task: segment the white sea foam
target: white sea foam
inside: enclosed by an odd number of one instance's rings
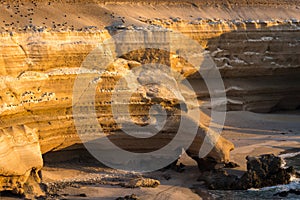
[[[289,184],[281,185],[266,187],[260,189],[260,191],[274,191],[272,190],[279,191],[289,191],[291,189],[299,189],[300,185],[300,179],[294,177]]]
[[[280,155],[278,156],[284,159],[286,158],[290,158],[295,157],[295,156],[300,155],[300,152],[296,152],[292,153],[288,153]]]

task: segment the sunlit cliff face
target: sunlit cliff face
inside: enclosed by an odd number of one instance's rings
[[[97,45],[120,31],[136,29],[143,30],[150,26],[158,26],[180,32],[198,42],[213,59],[223,78],[228,102],[219,102],[219,104],[227,103],[227,110],[243,110],[262,112],[299,108],[300,104],[299,56],[300,46],[299,20],[238,20],[198,19],[197,15],[204,14],[195,5],[181,6],[173,10],[167,6],[157,5],[167,13],[156,11],[144,5],[137,5],[145,8],[145,12],[140,14],[133,12],[127,16],[124,8],[113,12],[113,8],[119,8],[121,5],[88,5],[80,9],[90,9],[90,12],[77,12],[76,4],[67,5],[71,7],[70,13],[63,9],[66,5],[51,3],[43,3],[18,5],[2,2],[1,8],[6,8],[1,15],[5,16],[0,37],[0,153],[5,161],[5,166],[0,167],[0,180],[0,190],[14,190],[21,193],[23,185],[32,171],[37,172],[42,166],[42,154],[50,151],[63,149],[76,143],[81,143],[74,125],[72,110],[72,96],[74,82],[78,74],[92,75],[96,71],[80,69],[82,63],[86,57]],[[169,53],[144,49],[123,55],[108,67],[108,72],[97,85],[96,100],[97,119],[107,134],[115,134],[119,129],[111,115],[111,96],[115,83],[125,71],[149,63],[157,62],[168,65],[187,79],[193,87],[202,108],[207,109],[220,106],[211,104],[209,94],[203,78],[176,52]],[[141,93],[135,93],[130,104],[131,115],[137,124],[147,123],[147,112],[151,101],[147,102]],[[233,144],[220,136],[219,142],[209,155],[219,161],[229,161],[229,152],[233,149]],[[160,92],[161,105],[168,107],[169,111],[176,113],[179,104],[166,92]],[[171,138],[169,137],[156,138],[152,144],[154,149]],[[191,153],[197,155],[201,138],[191,146]],[[143,144],[136,143],[131,149],[137,151],[143,150]],[[122,145],[122,137],[115,138],[116,142]],[[49,17],[44,10],[55,13]],[[23,27],[31,17],[30,26]],[[183,19],[169,16],[183,15]],[[206,127],[201,127],[202,134],[205,134]],[[19,168],[13,170],[12,166],[18,164]],[[191,14],[185,12],[191,8]],[[3,184],[9,180],[13,180],[8,184]],[[23,17],[18,17],[27,10]],[[270,13],[274,18],[277,13]],[[296,15],[293,9],[291,16]],[[261,12],[259,8],[256,12]]]

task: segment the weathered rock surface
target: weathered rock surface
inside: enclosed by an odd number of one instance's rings
[[[23,194],[24,190],[24,184],[28,182],[29,177],[32,176],[37,182],[41,182],[38,173],[43,166],[43,162],[37,133],[33,130],[26,126],[22,125],[17,125],[15,126],[6,128],[1,130],[0,137],[0,153],[1,157],[0,168],[0,190],[11,190],[17,193]]]
[[[246,188],[260,188],[269,186],[282,184],[286,184],[290,182],[292,176],[295,175],[295,171],[292,167],[285,169],[282,166],[283,162],[281,158],[273,155],[263,155],[258,158],[252,157],[247,157],[247,173],[240,179],[244,183],[248,183],[247,187],[243,186]]]
[[[87,54],[96,47],[97,43],[110,35],[106,31],[97,34],[89,33],[42,33],[35,35],[25,33],[18,35],[15,42],[14,38],[9,39],[3,36],[2,50],[3,66],[1,81],[1,129],[5,130],[20,125],[36,129],[38,140],[35,144],[35,149],[31,149],[34,163],[26,159],[26,168],[21,172],[9,172],[8,185],[2,190],[11,190],[17,187],[17,192],[22,193],[22,187],[32,169],[39,171],[42,166],[41,154],[51,151],[57,151],[74,144],[82,142],[78,136],[73,120],[72,107],[73,84],[78,74],[84,74],[88,77],[94,77],[96,72],[86,69],[80,69],[81,63]],[[121,58],[110,66],[108,72],[101,76],[102,80],[98,83],[95,104],[99,122],[102,128],[117,145],[127,150],[138,152],[151,151],[160,148],[171,140],[176,133],[176,128],[180,122],[180,117],[178,107],[180,102],[176,101],[167,90],[156,85],[149,88],[145,88],[133,95],[129,106],[133,121],[142,126],[148,124],[149,107],[157,103],[165,107],[171,117],[163,133],[151,139],[134,141],[120,131],[120,126],[116,124],[112,115],[111,104],[111,96],[116,82],[124,71],[128,70],[133,66],[138,66],[143,63]],[[220,136],[217,140],[216,145],[209,155],[218,162],[227,162],[229,158],[229,153],[233,148],[233,144]],[[189,150],[194,156],[198,155],[200,147],[206,134],[206,127],[199,128],[198,135]],[[76,128],[93,134],[93,128],[83,125]],[[22,184],[11,182],[11,180],[19,176]],[[12,151],[17,144],[13,143],[8,151]],[[198,126],[199,122],[187,119],[192,123]],[[15,133],[11,131],[10,135],[17,140]],[[19,150],[16,155],[23,155]],[[27,43],[31,38],[34,42]],[[9,169],[12,164],[5,166]],[[21,148],[26,148],[25,143]],[[10,160],[10,155],[5,155]],[[35,159],[34,155],[40,156]]]
[[[299,42],[300,34],[299,30],[300,26],[298,20],[287,20],[283,21],[269,20],[232,20],[228,21],[220,20],[205,20],[203,19],[191,21],[179,20],[175,18],[168,20],[159,20],[145,21],[148,23],[160,25],[175,30],[179,31],[200,42],[207,51],[209,51],[221,73],[225,84],[228,101],[228,110],[245,110],[257,112],[269,112],[279,110],[291,110],[299,108],[299,85],[298,78],[300,73],[299,69],[299,57],[300,47]],[[194,77],[189,78],[191,82],[198,82],[197,86],[199,98],[205,102],[209,95],[203,82],[199,81],[199,77]]]
[[[243,190],[253,188],[259,188],[290,183],[291,177],[296,175],[296,171],[291,167],[287,168],[283,168],[282,165],[283,163],[282,158],[274,156],[272,153],[267,155],[263,155],[259,157],[247,157],[247,172],[243,176],[239,178],[236,176],[227,174],[225,171],[221,170],[205,172],[204,173],[205,176],[200,176],[207,184],[210,189],[225,190]]]

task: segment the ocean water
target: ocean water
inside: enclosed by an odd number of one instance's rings
[[[285,161],[286,166],[294,166],[294,168],[298,171],[300,171],[300,152],[297,152],[293,153],[289,153],[280,155],[280,157],[282,157]]]
[[[280,185],[258,189],[250,189],[246,191],[222,191],[218,190],[209,192],[211,195],[213,199],[231,200],[246,200],[250,199],[252,200],[275,199],[300,200],[300,195],[293,194],[289,194],[285,197],[281,197],[275,194],[277,194],[281,192],[288,191],[291,189],[298,190],[300,190],[300,179],[298,178],[293,177],[290,184],[284,185]],[[292,153],[289,153],[280,155],[284,160],[285,162],[283,167],[287,167],[292,166],[300,173],[300,152],[296,152]]]

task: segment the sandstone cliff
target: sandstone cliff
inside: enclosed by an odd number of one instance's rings
[[[0,155],[4,158],[0,165],[1,185],[0,190],[13,190],[22,193],[22,188],[30,173],[34,174],[42,168],[41,154],[51,151],[56,151],[81,142],[74,125],[72,103],[74,81],[79,74],[93,77],[95,72],[80,68],[87,55],[101,42],[122,30],[145,29],[150,26],[163,27],[180,32],[197,41],[214,60],[224,80],[228,101],[219,104],[227,103],[227,110],[247,110],[259,112],[268,112],[280,109],[299,109],[300,75],[299,57],[300,47],[299,1],[254,1],[250,4],[245,1],[221,1],[201,1],[179,2],[175,1],[164,3],[148,1],[135,3],[126,1],[62,1],[58,1],[1,1],[1,8],[0,65],[0,118],[1,144]],[[176,132],[171,128],[177,121],[163,134],[146,142],[136,141],[131,144],[128,138],[119,132],[120,128],[115,122],[111,114],[111,94],[116,81],[120,78],[115,72],[122,72],[143,64],[155,62],[154,56],[166,57],[159,60],[162,64],[169,64],[187,78],[196,92],[197,98],[202,107],[209,109],[220,105],[211,105],[210,97],[202,77],[189,70],[189,65],[175,55],[166,53],[141,51],[125,55],[115,61],[110,67],[110,73],[106,74],[98,85],[95,105],[99,123],[107,134],[118,144],[131,151],[147,151],[159,148],[168,142]],[[153,102],[144,100],[143,95],[137,93],[133,96],[130,107],[136,123],[142,125],[147,124],[148,111]],[[216,146],[209,155],[220,162],[228,161],[230,151],[233,147],[232,143],[221,137]],[[179,102],[174,101],[167,93],[161,92],[159,97],[161,105],[165,106],[170,113],[177,113]],[[197,155],[207,129],[203,124],[198,135],[190,149],[192,155]],[[13,163],[24,163],[16,168],[12,168]]]

